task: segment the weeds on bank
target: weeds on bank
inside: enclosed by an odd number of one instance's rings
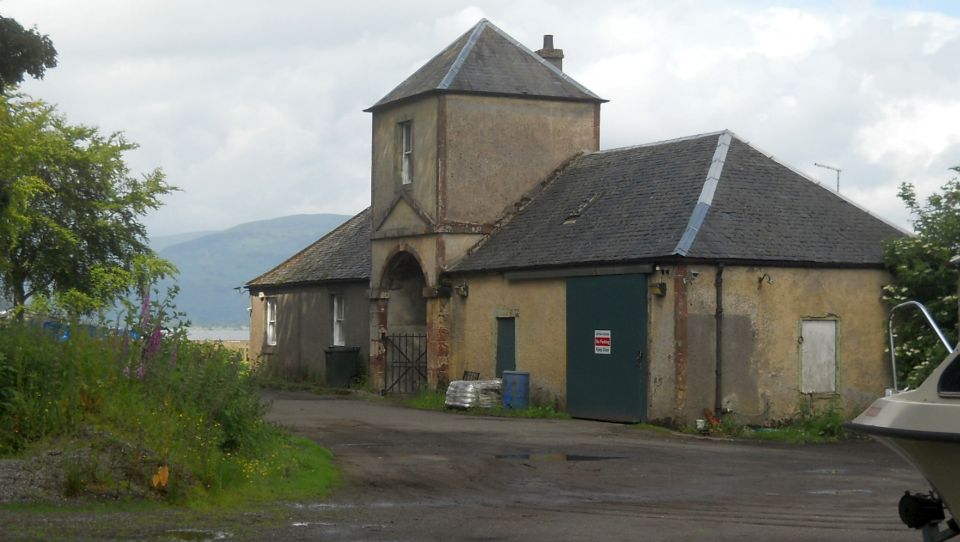
[[[501,405],[489,408],[455,409],[445,406],[445,393],[437,391],[424,391],[412,397],[402,399],[401,402],[407,406],[419,409],[441,411],[452,411],[472,415],[500,417],[540,419],[571,419],[570,415],[562,410],[556,405],[549,405],[531,406],[525,409],[514,409],[505,407]]]
[[[293,438],[263,420],[263,409],[248,367],[239,354],[216,344],[188,341],[185,328],[165,329],[171,309],[167,301],[159,303],[146,300],[139,315],[125,327],[79,326],[76,321],[49,327],[46,322],[0,322],[0,456],[29,455],[32,450],[49,447],[58,448],[65,495],[110,498],[142,498],[191,504],[204,502],[228,505],[245,500],[322,494],[336,480],[329,453],[309,442]]]
[[[778,422],[770,427],[762,427],[737,424],[731,416],[724,417],[717,426],[711,427],[711,433],[733,437],[782,442],[796,444],[829,443],[855,438],[855,436],[845,430],[842,425],[846,419],[841,408],[837,402],[833,402],[822,408],[816,408],[808,401],[802,401],[792,418]],[[688,432],[696,432],[693,428]]]

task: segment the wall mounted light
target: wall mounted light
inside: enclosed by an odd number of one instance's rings
[[[651,284],[649,288],[651,293],[652,294],[658,297],[664,297],[667,292],[667,282],[657,282]]]

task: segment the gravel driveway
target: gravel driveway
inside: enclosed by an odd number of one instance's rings
[[[799,446],[697,438],[640,430],[623,425],[588,421],[501,419],[412,410],[381,403],[286,394],[275,396],[270,418],[330,448],[339,459],[348,483],[328,501],[298,509],[304,540],[757,540],[921,540],[920,534],[901,525],[895,508],[902,490],[926,488],[922,479],[898,457],[873,442]]]
[[[796,446],[690,437],[602,422],[489,418],[409,409],[381,402],[275,391],[265,396],[271,403],[269,418],[333,450],[346,481],[327,501],[278,503],[236,513],[212,515],[176,509],[75,511],[0,508],[0,540],[150,540],[391,541],[461,540],[576,541],[584,540],[729,541],[920,541],[922,536],[900,524],[895,506],[904,489],[925,489],[925,482],[899,458],[873,442]]]

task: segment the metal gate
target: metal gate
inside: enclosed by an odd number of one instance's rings
[[[426,334],[393,334],[382,336],[386,357],[385,380],[386,386],[383,393],[414,394],[426,388],[427,382],[427,365],[426,361],[427,339]]]

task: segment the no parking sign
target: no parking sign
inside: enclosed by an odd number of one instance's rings
[[[612,338],[610,330],[595,330],[594,335],[594,348],[595,354],[604,354],[608,355],[611,354]]]

